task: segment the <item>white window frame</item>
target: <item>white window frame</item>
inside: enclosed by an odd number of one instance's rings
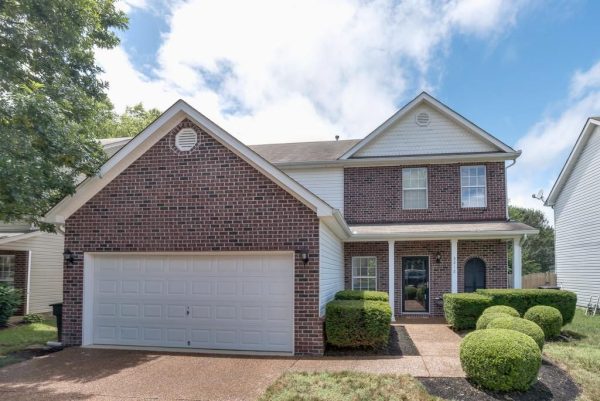
[[[428,209],[428,167],[411,167],[409,168],[402,168],[402,210],[424,210]],[[410,170],[425,170],[425,187],[405,188],[406,181],[404,178],[404,172]],[[425,190],[425,207],[410,208],[405,205],[405,200],[406,198],[405,193],[408,191],[420,191]]]
[[[460,180],[461,202],[461,208],[487,208],[487,169],[485,165],[471,165],[467,166],[460,166]],[[463,196],[463,189],[468,188],[483,188],[484,196],[484,201],[483,205],[466,205]],[[466,170],[471,169],[476,169],[479,168],[483,168],[484,177],[483,175],[484,182],[483,186],[479,185],[463,185],[463,174],[466,174]]]
[[[7,272],[10,267],[10,260],[12,260],[12,273],[13,273],[11,278],[5,278],[0,275],[0,283],[14,285],[14,276],[16,272],[16,255],[0,255],[0,271],[4,271],[5,268]]]
[[[351,271],[352,279],[351,285],[353,290],[370,290],[377,291],[377,274],[378,270],[377,261],[377,257],[373,256],[353,256],[352,259]],[[375,271],[374,276],[369,276],[355,275],[355,261],[369,260],[370,259],[375,259]],[[354,283],[356,279],[374,279],[375,283],[373,289],[356,288]],[[359,268],[362,266],[358,266]]]

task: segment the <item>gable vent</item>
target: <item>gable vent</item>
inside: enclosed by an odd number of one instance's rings
[[[426,126],[428,126],[430,123],[430,115],[426,112],[419,112],[415,117],[416,124],[423,127]]]
[[[192,129],[186,128],[188,129],[182,129],[176,136],[175,140],[175,144],[178,150],[183,151],[188,151],[192,149],[196,145],[198,141],[198,137],[196,131]]]

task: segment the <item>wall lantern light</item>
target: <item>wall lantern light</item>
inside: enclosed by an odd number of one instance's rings
[[[436,263],[440,263],[441,261],[441,259],[442,257],[440,252],[437,252],[436,257],[435,256]]]
[[[300,257],[304,264],[305,266],[308,262],[309,258],[309,254],[307,249],[303,249],[303,250],[296,251],[299,253]]]
[[[65,249],[64,254],[63,252],[64,259],[68,266],[73,266],[73,265],[75,261],[75,256],[73,252],[68,249]]]

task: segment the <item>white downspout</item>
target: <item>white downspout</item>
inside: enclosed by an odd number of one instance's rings
[[[508,221],[510,220],[509,215],[508,193],[507,180],[508,182],[508,169],[516,164],[516,159],[514,159],[513,161],[512,159],[512,164],[505,166],[505,194],[506,214],[506,220]]]
[[[28,249],[28,258],[27,277],[27,281],[26,298],[25,311],[25,315],[29,314],[30,312],[30,305],[31,283],[31,277],[32,255],[32,251]]]

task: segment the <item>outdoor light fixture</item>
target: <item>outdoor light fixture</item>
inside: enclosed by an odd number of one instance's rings
[[[441,253],[439,252],[437,252],[435,259],[436,259],[436,263],[440,263],[441,261]]]
[[[75,258],[74,253],[68,249],[66,249],[63,254],[65,262],[67,262],[68,267],[69,266],[71,266],[74,264]]]
[[[303,250],[299,250],[298,252],[302,261],[303,261],[304,265],[306,265],[309,259],[309,255],[308,250],[304,249]]]

